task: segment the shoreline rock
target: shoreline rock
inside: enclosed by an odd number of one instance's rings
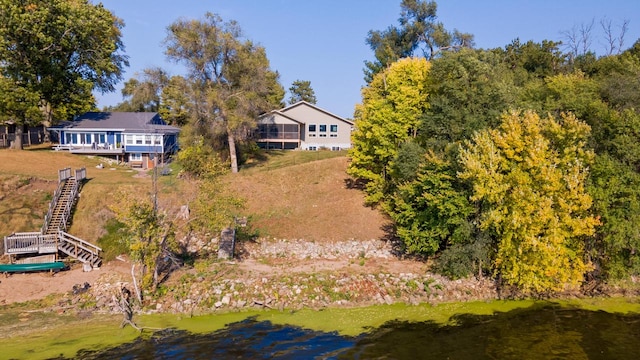
[[[465,279],[451,280],[433,273],[418,273],[414,271],[392,272],[385,269],[360,268],[358,261],[368,262],[377,259],[387,260],[394,259],[400,263],[394,265],[401,268],[405,264],[394,256],[392,245],[379,240],[357,241],[352,240],[320,244],[302,240],[262,239],[256,243],[244,245],[241,258],[233,261],[213,261],[204,269],[185,269],[173,274],[169,282],[162,285],[162,296],[154,297],[148,296],[144,308],[137,310],[146,313],[206,313],[260,308],[298,310],[303,308],[320,309],[328,307],[358,307],[382,304],[403,303],[413,305],[428,303],[434,305],[447,302],[488,301],[499,300],[501,296],[492,279],[470,277]],[[61,302],[86,307],[90,304],[94,311],[116,313],[120,312],[114,295],[122,286],[133,287],[127,279],[108,273],[102,276],[85,293],[74,296],[68,294]],[[298,269],[317,261],[330,261],[339,260],[352,264],[353,268],[345,268],[303,271],[292,271],[291,261]],[[261,264],[271,271],[261,272],[242,269],[242,264],[249,260]],[[579,294],[564,294],[571,297]]]

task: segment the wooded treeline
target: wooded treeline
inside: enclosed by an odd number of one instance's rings
[[[356,106],[351,162],[348,171],[364,187],[369,203],[380,205],[394,220],[396,232],[408,252],[436,258],[436,269],[449,276],[462,277],[477,273],[491,276],[525,294],[542,295],[561,290],[576,289],[588,282],[621,280],[640,274],[640,154],[640,40],[626,50],[601,56],[553,41],[523,42],[516,40],[500,49],[473,49],[469,46],[453,46],[460,33],[447,32],[435,17],[435,3],[405,0],[399,27],[391,27],[383,32],[370,32],[368,39],[377,59],[364,70],[369,83],[362,91],[362,103]],[[449,42],[440,42],[438,54],[416,52],[419,47],[453,33]],[[467,34],[459,45],[473,45],[473,37]],[[413,36],[416,28],[433,30]]]

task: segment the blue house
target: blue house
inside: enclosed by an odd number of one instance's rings
[[[157,113],[145,112],[88,112],[71,121],[63,122],[58,125],[48,128],[58,140],[59,144],[53,148],[57,150],[66,150],[72,153],[108,157],[128,164],[133,167],[140,167],[146,169],[152,168],[156,165],[165,162],[166,158],[178,150],[178,134],[180,129],[166,124]]]

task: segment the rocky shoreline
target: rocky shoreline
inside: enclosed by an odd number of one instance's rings
[[[378,240],[319,243],[296,240],[261,239],[253,243],[244,244],[238,249],[239,259],[232,261],[214,261],[196,264],[191,268],[178,271],[159,290],[159,296],[145,298],[145,305],[137,311],[145,313],[167,312],[172,313],[204,313],[261,308],[298,310],[304,308],[321,309],[327,307],[353,307],[399,303],[413,304],[498,299],[495,285],[492,280],[471,278],[454,280],[422,271],[424,264],[416,261],[399,259],[395,254],[392,244]],[[76,290],[66,294],[60,302],[60,306],[78,306],[86,310],[113,313],[119,312],[118,293],[122,287],[133,289],[130,276],[120,273],[105,273],[100,276],[96,282],[88,287],[79,284]]]
[[[415,305],[423,303],[437,304],[451,302],[490,301],[502,298],[492,279],[471,277],[464,279],[453,280],[425,271],[426,265],[419,261],[398,258],[395,254],[392,244],[378,240],[319,243],[296,240],[261,239],[253,243],[244,244],[238,249],[239,257],[232,261],[211,260],[198,263],[175,272],[154,296],[145,297],[144,306],[136,308],[137,313],[181,313],[196,314],[253,309],[299,310],[304,308],[321,309],[328,307],[359,307],[380,304],[402,303]],[[118,296],[123,286],[133,291],[130,275],[122,272],[105,272],[90,286],[79,284],[77,289],[64,295],[58,304],[60,308],[73,308],[108,313],[119,313]],[[600,294],[637,296],[639,291],[609,287]],[[562,297],[585,297],[582,293],[559,294]]]

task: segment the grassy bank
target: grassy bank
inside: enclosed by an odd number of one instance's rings
[[[525,301],[494,301],[488,302],[448,303],[435,306],[427,304],[416,306],[398,304],[392,305],[383,305],[360,308],[334,308],[321,311],[303,310],[294,312],[286,311],[258,311],[236,312],[190,317],[183,315],[160,314],[139,316],[134,319],[140,326],[158,328],[173,328],[185,330],[195,333],[206,333],[221,329],[226,325],[252,317],[259,321],[269,321],[275,324],[288,324],[308,329],[329,332],[334,331],[344,335],[357,335],[393,320],[413,322],[433,321],[439,324],[450,324],[453,316],[462,314],[485,315],[543,305],[547,302]],[[50,312],[41,312],[30,310],[29,306],[19,307],[0,309],[0,346],[3,350],[2,357],[20,359],[41,359],[59,356],[73,357],[79,349],[101,349],[134,340],[140,334],[130,327],[119,328],[121,317],[116,315],[85,314],[80,312],[73,315]],[[640,299],[620,298],[584,299],[559,302],[562,305],[594,311],[603,311],[611,313],[640,313]]]

